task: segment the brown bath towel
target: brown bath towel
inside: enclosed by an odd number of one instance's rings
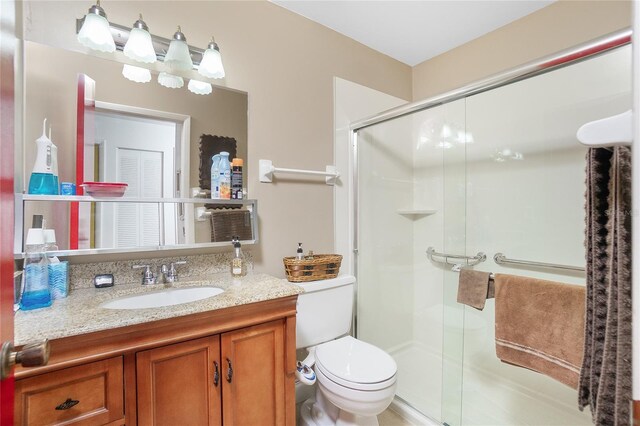
[[[584,357],[580,382],[578,403],[581,409],[586,406],[590,407],[595,425],[630,425],[631,375],[632,366],[631,331],[632,304],[631,296],[631,150],[627,147],[617,147],[612,150],[601,148],[590,149],[587,155],[586,228],[587,290]]]
[[[457,302],[463,304],[473,307],[479,310],[483,310],[486,300],[493,296],[493,283],[489,272],[476,271],[466,268],[460,270],[457,297]]]
[[[504,362],[530,369],[553,378],[573,388],[578,387],[584,342],[584,326],[585,292],[584,287],[549,281],[503,274],[495,274],[495,332],[497,357]]]

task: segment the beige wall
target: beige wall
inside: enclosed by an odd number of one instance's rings
[[[249,197],[258,199],[260,223],[260,244],[252,249],[257,270],[283,276],[282,257],[293,254],[299,241],[317,253],[333,251],[333,188],[324,184],[321,179],[279,181],[273,184],[258,183],[258,159],[271,159],[276,166],[321,170],[333,161],[333,77],[337,76],[404,99],[411,99],[411,68],[322,26],[265,1],[196,1],[126,2],[108,1],[103,4],[110,21],[129,26],[141,11],[152,33],[169,38],[180,23],[190,45],[204,47],[214,34],[222,52],[227,75],[225,85],[249,93],[249,178],[248,183]],[[74,36],[75,19],[83,16],[90,3],[48,1],[25,3],[25,39],[82,51]]]
[[[130,25],[141,11],[154,34],[170,37],[177,24],[181,24],[190,44],[203,47],[214,34],[222,50],[227,76],[222,85],[249,92],[249,196],[259,200],[260,244],[252,249],[258,270],[282,276],[281,257],[292,254],[298,241],[316,252],[333,251],[333,189],[317,180],[280,180],[273,184],[258,183],[257,165],[259,159],[272,159],[275,166],[315,169],[322,169],[333,161],[333,77],[337,76],[401,98],[419,100],[630,25],[630,2],[604,1],[561,1],[451,51],[411,68],[328,29],[265,1],[155,2],[126,2],[110,1],[103,4],[112,22]],[[83,51],[75,40],[73,19],[83,15],[89,5],[81,2],[48,1],[25,3],[25,39]]]
[[[416,101],[457,88],[469,83],[590,40],[611,32],[631,26],[631,1],[586,1],[561,0],[488,34],[413,67],[413,100]]]

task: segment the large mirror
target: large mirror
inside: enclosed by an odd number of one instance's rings
[[[36,139],[41,136],[45,117],[51,129],[51,139],[57,147],[59,182],[75,182],[79,172],[84,175],[84,181],[125,182],[130,184],[123,198],[192,198],[202,184],[202,173],[206,174],[206,162],[200,158],[227,147],[230,140],[235,144],[235,156],[247,162],[247,93],[214,86],[213,93],[201,96],[188,91],[186,85],[178,89],[169,89],[158,84],[156,72],[149,83],[137,83],[122,77],[122,62],[27,41],[24,45],[24,116],[22,178],[23,192],[27,191],[36,156]],[[186,203],[165,204],[143,203],[78,203],[25,201],[22,215],[25,230],[30,227],[33,215],[43,215],[48,227],[56,230],[58,249],[116,249],[201,244],[227,240],[228,236],[215,235],[216,228],[244,235],[244,240],[256,240],[256,235],[246,233],[252,226],[247,206],[227,205],[234,208],[219,209],[203,200],[202,204]],[[248,177],[244,167],[244,183]]]

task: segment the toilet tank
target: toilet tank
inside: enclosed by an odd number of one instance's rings
[[[299,295],[297,303],[296,330],[296,344],[298,348],[304,348],[332,340],[348,333],[351,326],[353,308],[355,277],[351,275],[341,275],[336,278],[296,284],[304,288],[305,293]]]

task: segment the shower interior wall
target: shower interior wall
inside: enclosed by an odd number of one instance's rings
[[[589,413],[578,411],[575,391],[545,376],[499,362],[494,353],[494,300],[489,300],[483,312],[455,303],[458,273],[428,260],[425,251],[430,246],[444,252],[471,255],[483,250],[488,259],[474,269],[521,275],[584,285],[584,276],[550,270],[505,267],[493,263],[493,254],[503,251],[508,257],[579,266],[584,266],[584,156],[587,149],[579,145],[574,134],[582,123],[629,110],[631,103],[631,49],[627,47],[547,74],[360,130],[358,135],[359,177],[358,336],[391,352],[399,366],[397,395],[427,416],[454,425],[572,425],[591,424]],[[398,210],[435,210],[434,214],[399,214]]]

